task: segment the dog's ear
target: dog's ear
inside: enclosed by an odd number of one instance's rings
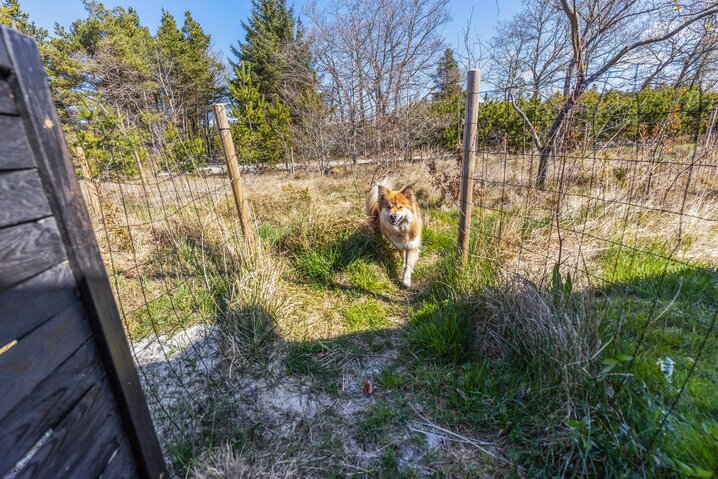
[[[416,199],[416,197],[413,185],[407,185],[401,192],[407,199],[414,200]]]
[[[377,185],[378,197],[381,198],[387,196],[390,191],[389,188],[388,188],[383,185],[379,184]]]

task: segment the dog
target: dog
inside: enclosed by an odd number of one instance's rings
[[[411,278],[420,252],[422,229],[422,221],[420,209],[413,186],[409,185],[398,191],[392,190],[386,181],[381,181],[368,191],[366,202],[366,213],[375,229],[381,232],[403,255],[403,273],[401,283],[405,288],[411,288]]]

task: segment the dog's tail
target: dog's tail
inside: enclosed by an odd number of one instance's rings
[[[376,229],[379,225],[379,185],[389,189],[391,185],[388,179],[381,179],[376,185],[372,186],[367,195],[366,199],[365,212],[372,226]]]

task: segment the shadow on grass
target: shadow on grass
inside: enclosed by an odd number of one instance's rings
[[[315,287],[328,289],[337,288],[369,295],[377,293],[359,284],[348,286],[340,284],[336,280],[337,275],[345,272],[353,265],[360,261],[368,262],[378,265],[391,278],[396,278],[399,266],[398,255],[393,247],[377,232],[367,226],[349,231],[342,231],[336,239],[307,244],[297,249],[289,251],[290,256],[293,266],[303,280]]]
[[[397,330],[381,327],[326,340],[287,342],[276,335],[273,315],[258,305],[233,311],[236,322],[218,328],[232,337],[232,355],[260,365],[275,350],[284,350],[283,363],[287,375],[311,381],[313,390],[334,396],[342,393],[343,369],[349,358],[370,359],[400,342],[399,355],[376,373],[377,404],[356,427],[357,441],[374,449],[390,439],[390,430],[401,429],[411,415],[406,413],[406,403],[420,405],[424,414],[439,424],[468,436],[502,435],[502,443],[527,475],[698,475],[718,469],[718,390],[714,373],[718,367],[718,338],[714,323],[718,298],[716,270],[655,261],[653,255],[634,255],[609,251],[603,259],[612,269],[613,281],[587,293],[598,301],[594,313],[601,316],[602,348],[592,367],[584,367],[583,378],[567,385],[564,364],[546,362],[535,366],[510,343],[521,339],[508,335],[491,339],[505,342],[503,353],[493,355],[476,344],[489,338],[477,334],[486,318],[476,303],[486,291],[456,298],[439,289],[420,296],[407,324]],[[339,239],[292,252],[293,265],[315,288],[335,288],[391,302],[387,295],[359,287],[339,284],[335,278],[356,261],[367,261],[389,271],[396,267],[395,256],[383,238],[367,229],[340,235]],[[221,442],[245,440],[247,430],[236,426],[220,433],[214,424],[201,434],[190,455],[184,442],[177,447],[177,464],[187,467],[186,457],[194,457]],[[555,301],[556,291],[545,291],[538,287],[518,292],[512,301],[529,305],[536,300],[529,294],[541,294],[549,306]],[[189,349],[169,359],[183,375],[187,364],[200,364]],[[443,280],[455,274],[446,270],[456,264],[445,260],[426,280]],[[223,339],[218,340],[217,358],[227,355]],[[502,285],[483,281],[494,289]],[[209,398],[223,404],[222,397]],[[576,294],[567,289],[559,294]]]

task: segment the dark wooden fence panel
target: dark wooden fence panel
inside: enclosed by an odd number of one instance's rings
[[[0,291],[0,302],[3,306],[0,310],[0,345],[4,345],[24,335],[69,306],[78,297],[74,278],[69,266],[65,261],[35,276],[13,288]]]
[[[14,478],[63,477],[139,477],[160,478],[168,476],[89,219],[35,44],[30,38],[0,26],[0,386],[0,478],[9,472]]]
[[[31,169],[0,173],[0,204],[7,205],[13,205],[13,207],[0,209],[0,227],[21,223],[46,217],[51,215],[50,207],[44,193],[40,178],[36,170]]]
[[[0,459],[0,470],[7,470],[13,467],[37,441],[47,431],[56,426],[85,395],[91,386],[103,380],[104,370],[93,341],[88,341],[45,378],[24,400],[9,411],[0,421],[0,430],[4,431],[0,438],[0,450],[6,451]]]
[[[2,152],[0,156],[0,170],[27,168],[31,168],[35,166],[28,142],[24,132],[21,118],[16,116],[10,116],[0,115],[0,132],[4,132],[0,137],[0,148]]]
[[[58,264],[66,259],[62,241],[54,217],[13,226],[0,230],[0,289],[7,288],[24,281]]]
[[[9,85],[6,80],[0,78],[0,114],[4,114],[8,115],[17,114],[17,110],[13,96],[10,89]]]

